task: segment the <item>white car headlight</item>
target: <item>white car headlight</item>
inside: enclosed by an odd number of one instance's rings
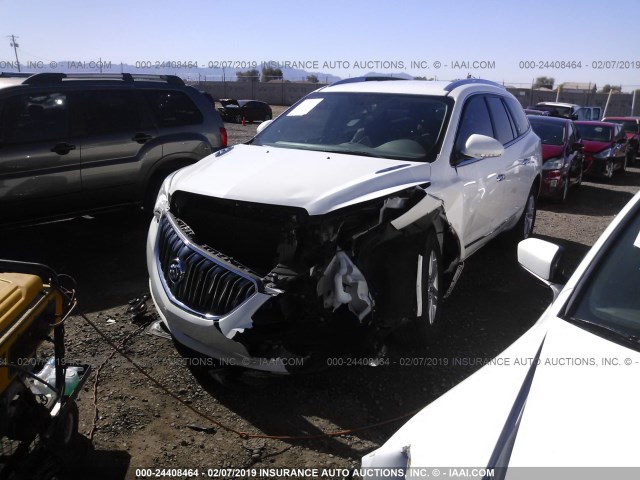
[[[544,162],[542,169],[545,170],[557,170],[562,168],[564,163],[562,158],[552,158]]]
[[[155,219],[159,221],[160,217],[169,210],[170,200],[170,195],[169,191],[170,185],[175,173],[168,175],[163,182],[159,190],[154,207],[153,214]]]
[[[612,154],[612,148],[608,148],[606,149],[601,151],[596,154],[593,155],[594,158],[597,158],[602,159],[610,157]]]

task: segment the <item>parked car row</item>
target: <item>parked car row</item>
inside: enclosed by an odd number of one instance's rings
[[[543,164],[543,175],[541,195],[562,201],[567,199],[570,187],[581,185],[584,176],[598,176],[611,179],[615,171],[626,171],[627,165],[632,164],[638,153],[638,124],[631,118],[624,117],[603,121],[575,121],[563,117],[529,114],[528,117],[533,129],[542,140]]]
[[[540,102],[533,106],[527,107],[528,113],[530,114],[543,115],[566,118],[573,120],[585,120],[596,121],[601,119],[601,107],[587,106],[582,106],[575,104],[560,102]]]

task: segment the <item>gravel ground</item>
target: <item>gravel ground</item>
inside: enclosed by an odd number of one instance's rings
[[[344,366],[308,376],[280,378],[241,374],[210,375],[189,367],[169,340],[145,334],[142,329],[157,317],[150,301],[147,314],[135,320],[126,313],[127,301],[148,291],[145,258],[146,222],[136,213],[120,212],[92,219],[80,219],[3,232],[0,242],[3,257],[46,263],[78,279],[80,307],[115,343],[126,339],[124,351],[185,402],[185,407],[159,389],[117,354],[110,359],[111,348],[77,315],[67,323],[67,357],[99,367],[104,361],[97,388],[97,423],[92,448],[77,463],[77,478],[133,479],[137,469],[173,468],[199,469],[201,475],[214,468],[346,468],[358,465],[360,457],[380,445],[402,424],[402,420],[333,437],[285,440],[241,437],[207,421],[187,408],[193,407],[232,429],[251,434],[304,437],[361,427],[400,417],[426,405],[473,372],[478,367],[401,366],[402,358],[427,356],[436,359],[459,357],[486,359],[495,356],[533,324],[551,299],[550,292],[517,266],[514,249],[492,244],[468,261],[457,288],[443,307],[443,341],[426,353],[389,343],[389,366]],[[619,210],[640,187],[640,170],[633,168],[625,175],[616,175],[612,182],[585,182],[581,188],[572,190],[566,204],[541,203],[534,234],[564,245],[571,271]],[[79,399],[81,433],[88,434],[94,414],[92,402],[93,379],[88,381]],[[226,124],[231,144],[247,141],[254,133],[257,125]],[[243,476],[221,475],[217,478],[239,478]],[[275,116],[283,110],[275,106]]]

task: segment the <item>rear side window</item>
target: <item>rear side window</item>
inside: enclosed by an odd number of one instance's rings
[[[68,136],[69,111],[67,94],[52,91],[51,93],[36,93],[16,96],[6,100],[0,119],[0,140],[8,144],[62,139]]]
[[[89,135],[94,135],[118,133],[130,133],[141,129],[140,114],[133,91],[106,90],[104,91],[92,91],[84,93],[84,117],[85,133]]]
[[[505,101],[512,118],[515,124],[515,127],[517,132],[517,136],[523,135],[529,128],[529,121],[523,109],[520,104],[514,97],[507,96],[502,99]]]
[[[201,112],[188,96],[184,92],[169,90],[147,90],[142,92],[143,96],[151,111],[157,125],[161,128],[201,124],[203,120]]]
[[[493,122],[495,134],[494,137],[504,145],[512,141],[515,137],[512,129],[510,120],[504,105],[499,97],[487,96],[487,101]]]

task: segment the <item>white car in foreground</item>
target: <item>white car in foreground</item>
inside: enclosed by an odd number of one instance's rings
[[[362,465],[370,474],[367,478],[412,478],[413,473],[425,479],[429,468],[474,468],[492,478],[520,478],[527,470],[512,467],[639,467],[640,403],[640,196],[639,192],[625,207],[599,239],[564,286],[558,286],[560,247],[532,237],[519,243],[518,254],[520,265],[553,287],[556,298],[535,325],[492,362],[430,404],[409,421],[381,447],[363,458]],[[579,478],[574,470],[545,470],[537,478]],[[603,478],[617,478],[640,473],[639,469],[601,472]],[[378,467],[392,467],[396,476],[376,475]],[[484,469],[495,469],[492,475]]]

